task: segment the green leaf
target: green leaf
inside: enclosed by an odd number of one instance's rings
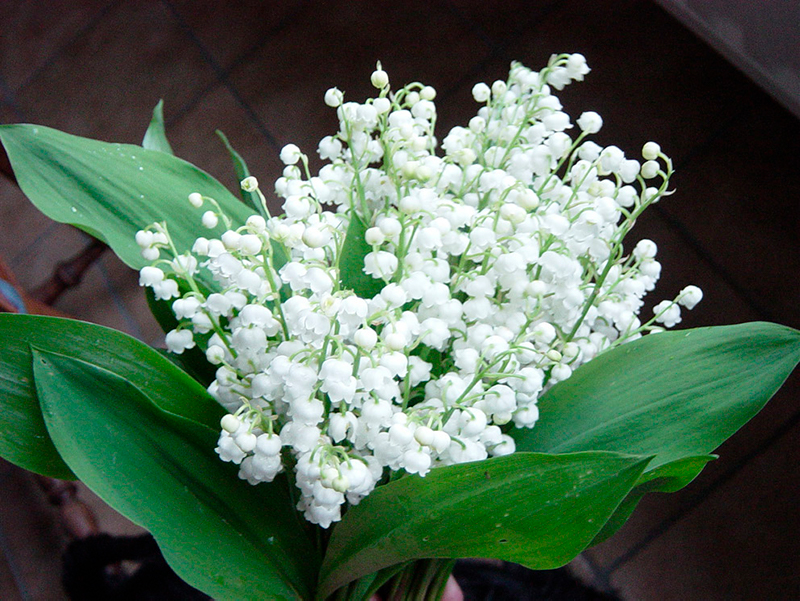
[[[153,116],[144,136],[141,146],[148,150],[159,151],[170,155],[175,155],[167,138],[164,124],[163,107],[163,100],[159,100],[153,111]]]
[[[31,361],[31,346],[80,359],[120,374],[136,386],[146,390],[151,399],[162,409],[216,429],[224,412],[203,387],[149,346],[121,332],[92,324],[54,317],[13,314],[0,314],[0,448],[0,455],[23,468],[52,477],[73,478],[72,473],[59,456],[47,432],[36,396]]]
[[[411,476],[380,486],[358,505],[350,508],[333,532],[321,572],[318,598],[323,598],[348,582],[386,567],[415,559],[436,558],[483,557],[512,561],[534,569],[549,569],[565,564],[586,547],[630,490],[650,459],[600,451],[566,455],[519,453],[487,460],[433,469],[423,478]]]
[[[221,462],[213,449],[219,432],[165,411],[153,404],[143,390],[116,373],[69,357],[34,350],[33,363],[37,390],[47,428],[60,454],[82,481],[113,507],[153,534],[172,568],[190,584],[219,599],[309,599],[317,566],[316,555],[292,507],[285,480],[255,487],[237,478],[237,467]],[[180,383],[174,383],[176,394],[186,394]]]
[[[142,258],[134,237],[137,231],[154,222],[166,221],[179,253],[191,248],[201,229],[200,218],[205,208],[195,209],[187,202],[188,194],[195,192],[214,198],[231,218],[235,227],[241,225],[252,212],[212,177],[183,160],[164,153],[132,145],[107,143],[74,136],[41,126],[29,125],[0,125],[0,139],[5,147],[21,189],[41,211],[54,220],[76,226],[108,244],[123,261],[137,270],[149,263]],[[209,233],[219,237],[225,227],[221,224]]]
[[[347,588],[347,600],[351,599],[354,601],[368,601],[385,584],[405,568],[413,562],[407,562],[388,567],[373,573],[368,574],[357,580],[350,582]]]
[[[557,453],[591,450],[603,450],[656,456],[648,469],[691,457],[710,453],[755,415],[779,388],[800,360],[800,332],[775,324],[758,322],[736,325],[667,332],[647,336],[604,353],[581,367],[568,379],[555,385],[538,402],[541,417],[534,428],[513,430],[518,450]]]
[[[342,288],[352,290],[359,296],[366,299],[370,299],[380,292],[385,284],[383,280],[374,278],[364,272],[364,258],[373,248],[364,240],[367,227],[362,218],[354,211],[350,211],[350,220],[341,252],[340,263],[340,282]]]
[[[230,155],[238,183],[251,175],[248,167],[243,157],[233,148],[225,134],[220,130],[216,130],[216,133],[223,143]],[[263,208],[257,193],[246,191],[240,188],[240,193],[243,201],[257,212],[262,214]]]
[[[638,504],[645,494],[652,492],[674,493],[686,486],[698,476],[708,462],[717,458],[713,455],[702,455],[674,461],[643,473],[636,485],[623,501],[596,536],[589,546],[594,546],[608,539],[620,529],[632,514]]]

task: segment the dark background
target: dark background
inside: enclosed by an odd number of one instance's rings
[[[606,124],[595,141],[618,146],[637,159],[643,143],[655,139],[676,163],[675,193],[644,216],[631,238],[650,238],[657,242],[664,274],[652,300],[670,298],[686,284],[696,284],[705,291],[705,300],[684,318],[681,328],[765,319],[799,327],[798,172],[799,121],[656,4],[647,1],[583,2],[566,0],[485,2],[479,0],[216,2],[206,0],[120,1],[0,1],[0,122],[33,122],[108,141],[139,143],[158,99],[164,98],[168,133],[176,154],[200,166],[233,188],[236,184],[227,156],[213,131],[222,128],[266,188],[280,174],[279,149],[291,141],[313,156],[319,139],[336,129],[335,113],[321,102],[326,88],[336,85],[357,101],[372,93],[368,77],[379,59],[395,84],[418,80],[437,88],[441,138],[452,125],[465,123],[477,108],[470,95],[473,83],[505,78],[512,59],[539,69],[553,52],[582,52],[593,72],[558,95],[574,119],[585,109],[600,112]],[[776,599],[800,597],[799,514],[800,383],[795,376],[758,417],[721,448],[720,455],[691,486],[674,496],[650,495],[618,536],[585,554],[596,582],[630,599]],[[25,474],[0,464],[0,599],[59,599],[57,562],[64,535]],[[49,278],[57,263],[81,252],[91,242],[84,234],[40,216],[8,178],[0,178],[0,253],[26,288],[33,289]],[[55,307],[74,316],[121,329],[156,345],[162,337],[148,313],[136,277],[109,252],[91,267],[82,283],[59,298]],[[131,527],[100,508],[104,526],[124,532]]]

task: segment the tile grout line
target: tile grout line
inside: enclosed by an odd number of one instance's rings
[[[470,83],[476,74],[485,68],[495,59],[509,59],[507,51],[508,46],[529,31],[528,25],[533,22],[540,22],[548,17],[565,0],[554,0],[542,8],[526,22],[520,29],[509,36],[502,42],[497,41],[484,31],[482,27],[464,15],[458,7],[452,4],[451,0],[440,0],[446,7],[473,30],[489,47],[489,54],[470,68],[453,84],[442,93],[442,100],[452,97],[461,87]]]
[[[1,103],[10,109],[14,117],[18,122],[22,122],[26,121],[26,117],[16,101],[15,95],[1,74],[0,75],[0,95],[2,95]]]
[[[751,461],[765,452],[800,422],[800,410],[777,428],[767,439],[740,459],[720,476],[702,490],[697,492],[686,506],[654,527],[634,546],[599,571],[598,575],[604,585],[610,586],[610,579],[613,573],[653,543],[693,510],[699,506],[719,488],[729,481]],[[712,269],[741,299],[763,319],[775,321],[772,313],[753,298],[705,249],[680,221],[656,205],[657,213]],[[744,107],[715,130],[701,143],[691,149],[676,165],[676,171],[692,162],[694,158],[706,152],[712,143],[722,138],[732,125],[744,115],[758,107],[760,103],[755,101]]]
[[[716,275],[725,283],[762,319],[770,321],[777,321],[775,315],[766,307],[758,301],[714,258],[688,229],[679,218],[675,217],[660,205],[653,205],[654,212],[666,221],[668,226],[683,239],[686,244],[697,253],[700,258],[708,264]],[[675,170],[677,172],[686,167],[697,157],[703,155],[713,143],[720,139],[729,131],[730,127],[748,113],[756,109],[762,104],[757,101],[753,101],[738,111],[710,134],[704,141],[691,149],[686,156],[676,163]]]
[[[140,340],[144,340],[144,334],[142,330],[141,325],[128,308],[111,277],[104,263],[105,259],[104,253],[95,264],[101,275],[104,283],[108,291],[117,310],[127,324],[130,329],[130,334]]]
[[[32,254],[33,250],[41,245],[46,238],[53,233],[56,229],[62,225],[60,222],[53,221],[30,243],[11,258],[11,266],[15,268],[15,269],[20,266],[24,258]]]
[[[0,550],[5,559],[14,584],[21,597],[25,601],[33,600],[24,582],[19,567],[13,557],[6,537],[5,530],[0,523]],[[0,488],[4,488],[7,480],[11,477],[14,467],[0,475]]]
[[[93,29],[115,8],[123,3],[123,0],[113,0],[107,4],[82,27],[66,42],[54,51],[19,84],[14,92],[17,93],[32,83],[41,73],[52,65],[65,51],[70,46]]]
[[[631,560],[639,553],[645,549],[684,517],[704,502],[714,491],[731,480],[751,461],[766,451],[800,423],[800,411],[784,422],[764,441],[740,459],[704,489],[695,494],[689,504],[651,530],[641,541],[601,570],[605,577],[610,579],[613,572]]]
[[[216,81],[210,83],[196,93],[167,120],[167,125],[172,126],[177,123],[198,104],[206,95],[219,86],[223,84],[223,79],[227,81],[235,71],[250,61],[266,44],[270,40],[283,30],[299,15],[309,2],[309,0],[300,0],[296,7],[286,15],[274,26],[267,31],[257,42],[233,59],[227,67],[221,68],[221,74]]]
[[[226,72],[220,65],[177,10],[171,0],[161,0],[162,4],[172,13],[173,17],[200,52],[215,73],[220,82],[227,90],[244,111],[250,120],[268,144],[277,149],[281,147],[273,135],[251,107],[243,98],[236,87],[231,83]]]
[[[498,50],[502,50],[503,45],[499,43],[491,36],[476,22],[465,15],[461,9],[450,0],[438,0],[441,5],[479,37],[483,43],[493,51]]]

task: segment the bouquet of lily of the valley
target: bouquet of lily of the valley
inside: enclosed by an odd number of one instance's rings
[[[362,103],[351,102],[335,87],[323,99],[338,114],[339,130],[318,143],[324,166],[314,175],[302,150],[290,144],[280,152],[285,168],[273,189],[283,200],[283,214],[270,215],[267,194],[223,136],[241,183],[241,201],[208,175],[171,154],[158,106],[142,146],[102,143],[31,125],[2,126],[0,135],[22,189],[44,213],[101,238],[139,274],[154,313],[166,332],[166,353],[107,328],[63,318],[0,315],[0,454],[24,468],[59,478],[79,478],[116,509],[152,532],[168,561],[183,579],[218,599],[367,599],[378,591],[390,598],[436,599],[456,557],[493,557],[537,569],[556,568],[619,530],[645,492],[678,490],[697,476],[718,446],[759,410],[800,360],[800,334],[767,322],[668,332],[703,296],[695,285],[640,312],[661,273],[654,242],[628,236],[641,213],[670,193],[671,161],[653,141],[643,146],[641,162],[588,139],[603,126],[599,114],[586,112],[573,122],[553,93],[589,72],[582,55],[555,55],[540,72],[513,64],[507,80],[473,87],[478,115],[437,140],[435,89],[415,83],[394,90],[380,64],[371,77],[377,94]]]

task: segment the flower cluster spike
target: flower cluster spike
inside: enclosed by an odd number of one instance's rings
[[[693,308],[703,294],[690,285],[675,299],[656,304],[654,317],[643,322],[639,316],[645,294],[653,289],[660,274],[654,242],[642,239],[627,253],[622,242],[644,210],[667,194],[672,162],[653,141],[644,146],[642,164],[614,146],[602,147],[586,138],[603,127],[600,115],[586,111],[573,123],[552,91],[583,78],[589,70],[581,54],[555,56],[538,72],[513,63],[508,80],[474,86],[472,94],[481,107],[465,127],[454,127],[437,147],[435,89],[415,83],[394,91],[380,65],[371,78],[378,95],[363,103],[347,102],[335,87],[325,94],[325,103],[338,111],[339,131],[321,140],[317,151],[326,164],[312,176],[306,156],[293,144],[279,154],[286,166],[274,189],[284,201],[281,216],[254,215],[235,230],[214,201],[194,193],[189,200],[199,222],[213,230],[221,220],[227,230],[218,238],[198,238],[190,253],[178,254],[165,223],[151,225],[135,237],[152,265],[141,269],[141,285],[151,286],[159,299],[170,299],[179,327],[167,334],[166,345],[176,354],[199,345],[218,370],[209,392],[231,413],[223,418],[217,451],[221,459],[239,464],[241,478],[258,485],[289,469],[301,493],[298,507],[310,521],[326,528],[339,519],[346,504],[356,504],[378,484],[403,473],[425,475],[430,469],[514,452],[510,428],[534,428],[541,394],[602,351],[680,322],[680,307]],[[354,218],[365,224],[363,270],[376,285],[370,294],[343,286],[346,237]],[[212,292],[197,284],[201,270],[218,285]],[[241,184],[266,202],[253,176]]]

